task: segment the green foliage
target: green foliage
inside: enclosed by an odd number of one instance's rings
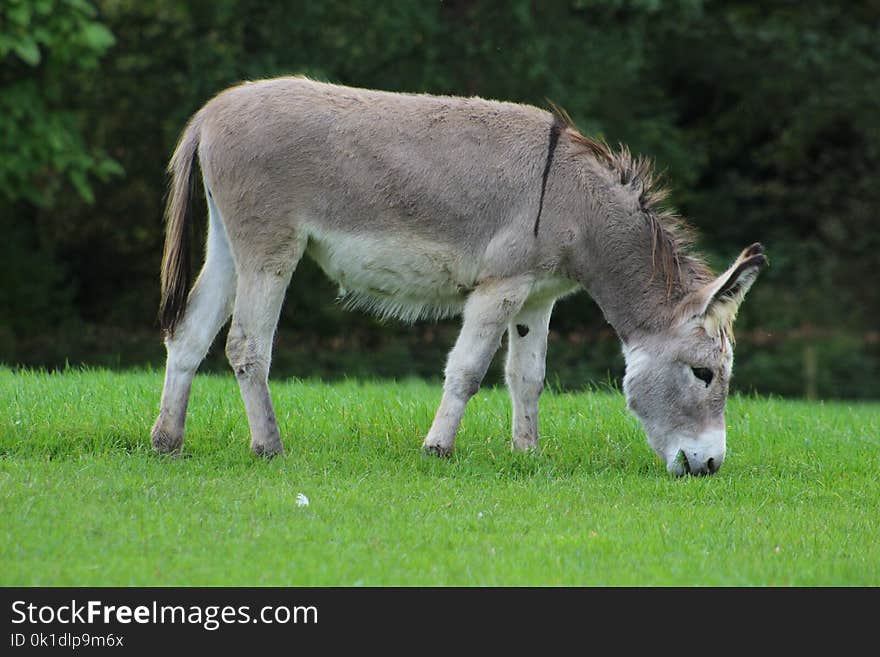
[[[45,267],[42,286],[16,298],[14,315],[0,304],[10,340],[0,340],[0,360],[57,365],[66,345],[86,362],[157,362],[157,340],[119,355],[119,341],[102,348],[92,336],[121,331],[137,336],[151,330],[158,297],[157,271],[161,252],[164,167],[186,119],[216,92],[241,80],[296,72],[351,85],[405,91],[484,96],[546,106],[548,99],[566,108],[584,130],[653,157],[672,189],[672,202],[701,232],[700,246],[721,269],[746,245],[760,239],[767,247],[771,263],[743,308],[737,328],[743,335],[769,331],[778,339],[818,331],[835,344],[862,345],[848,356],[875,359],[877,350],[865,346],[880,317],[880,286],[866,284],[880,269],[880,236],[874,216],[880,197],[875,173],[880,167],[880,10],[875,2],[847,6],[815,1],[795,3],[617,0],[396,2],[225,0],[182,3],[171,0],[41,1],[4,3],[0,25],[0,151],[0,221],[22,224],[9,268],[23,272]],[[314,372],[351,371],[391,374],[425,373],[436,346],[429,344],[420,360],[418,342],[428,334],[451,335],[456,322],[413,329],[342,311],[331,302],[336,291],[310,263],[298,269],[283,313],[277,362],[300,374],[317,359]],[[560,304],[552,325],[563,345],[561,382],[619,374],[619,358],[586,343],[606,328],[597,307],[583,295]],[[778,373],[802,371],[802,344],[767,347],[743,341],[736,357],[744,388],[797,393],[805,386]],[[876,365],[847,373],[820,354],[821,395],[877,395]],[[47,301],[68,320],[88,324],[90,330],[49,334],[42,319]],[[773,363],[751,369],[745,349],[769,349]],[[322,357],[298,364],[304,344],[321,345]],[[327,342],[350,345],[326,352]],[[819,345],[820,353],[843,353]]]
[[[106,154],[106,149],[85,134],[89,118],[83,110],[83,97],[96,83],[101,57],[115,43],[111,31],[98,19],[93,5],[83,0],[8,0],[0,6],[0,192],[0,228],[4,234],[0,249],[0,273],[4,282],[0,294],[0,358],[14,359],[22,338],[70,328],[70,322],[78,316],[73,294],[83,273],[74,271],[58,258],[62,245],[51,222],[41,221],[40,212],[55,212],[71,206],[70,196],[76,195],[84,202],[83,211],[94,202],[93,180],[108,180],[124,173],[120,164]]]
[[[82,133],[83,116],[69,102],[89,79],[82,75],[96,71],[101,56],[114,44],[114,37],[107,27],[94,19],[96,13],[91,4],[82,0],[9,0],[0,9],[0,60],[4,64],[0,72],[0,114],[5,118],[0,125],[0,151],[5,155],[0,161],[0,198],[9,201],[25,200],[38,206],[52,207],[63,184],[69,183],[83,199],[91,203],[95,199],[88,181],[91,175],[103,180],[122,173],[121,167],[100,149],[86,143]]]

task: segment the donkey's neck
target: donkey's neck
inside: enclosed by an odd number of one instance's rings
[[[666,194],[658,184],[646,160],[632,157],[626,148],[614,153],[605,145],[568,130],[559,147],[561,152],[551,173],[554,186],[550,204],[555,204],[555,220],[548,229],[564,246],[564,261],[569,265],[566,274],[583,285],[600,307],[606,318],[624,342],[640,332],[656,333],[669,327],[674,320],[678,304],[685,296],[710,280],[712,275],[701,259],[685,252],[690,241],[687,229],[679,223],[676,217],[659,206]]]
[[[694,288],[694,282],[689,280],[687,267],[679,269],[677,260],[673,263],[675,270],[667,273],[668,263],[664,266],[658,259],[656,240],[650,224],[651,219],[640,211],[604,206],[601,212],[588,213],[581,241],[582,250],[578,257],[576,277],[600,307],[606,319],[625,343],[639,332],[655,333],[668,327],[673,321],[676,306],[683,296]]]

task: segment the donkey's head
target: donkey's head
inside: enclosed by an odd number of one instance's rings
[[[686,296],[677,307],[674,320],[668,329],[652,334],[643,334],[630,338],[625,345],[626,371],[623,384],[628,406],[643,423],[651,447],[665,461],[668,471],[676,475],[693,474],[711,474],[720,468],[726,453],[725,407],[733,363],[732,324],[740,304],[766,261],[761,244],[756,244],[744,250],[730,268],[708,284]]]

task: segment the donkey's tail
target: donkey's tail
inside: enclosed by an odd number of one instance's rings
[[[166,231],[163,258],[161,268],[161,298],[159,310],[159,323],[166,337],[171,337],[184,314],[191,281],[191,205],[202,117],[200,112],[192,117],[185,129],[169,162],[167,171],[170,177],[165,213]]]

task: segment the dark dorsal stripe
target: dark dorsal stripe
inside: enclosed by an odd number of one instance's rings
[[[537,236],[541,217],[548,176],[560,134],[564,124],[559,117],[554,114],[554,120],[549,132],[549,141],[546,161],[542,177],[541,191],[538,212],[534,226],[533,233]]]

